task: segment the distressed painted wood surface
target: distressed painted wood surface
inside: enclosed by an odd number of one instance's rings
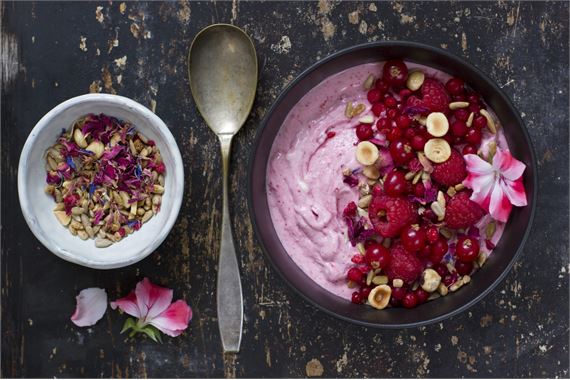
[[[370,376],[411,377],[568,376],[568,3],[564,2],[428,2],[321,2],[213,2],[128,3],[114,2],[52,3],[2,3],[2,150],[2,377],[183,377]],[[505,281],[483,301],[469,311],[437,325],[400,331],[381,331],[354,326],[328,316],[309,305],[285,286],[264,258],[253,233],[246,206],[246,166],[258,123],[276,96],[301,70],[332,52],[357,43],[386,39],[415,40],[444,48],[468,59],[495,79],[513,99],[529,129],[539,159],[540,181],[538,215],[525,251]],[[166,241],[147,259],[124,270],[92,271],[60,260],[43,248],[30,232],[20,212],[17,195],[16,174],[20,151],[32,127],[46,112],[65,99],[89,92],[118,93],[154,108],[174,133],[183,155],[186,178],[185,198],[178,221]],[[217,141],[198,115],[190,96],[185,59],[189,45],[196,31],[213,22],[230,22],[242,27],[254,38],[262,68],[253,114],[236,138],[232,158],[230,206],[241,267],[245,301],[245,326],[241,354],[223,357],[217,329],[214,291],[221,204],[221,169]],[[129,339],[119,333],[124,317],[111,311],[93,328],[77,328],[69,322],[77,291],[89,286],[106,287],[111,299],[125,294],[144,276],[175,289],[175,296],[189,300],[195,314],[188,333],[159,345],[143,338]]]

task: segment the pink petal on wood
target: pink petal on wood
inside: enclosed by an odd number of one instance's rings
[[[137,318],[141,318],[141,312],[139,308],[137,303],[137,299],[134,291],[131,291],[128,296],[118,299],[111,303],[111,307],[114,311],[117,307],[124,312],[128,314]]]
[[[149,322],[151,324],[166,334],[174,337],[180,335],[188,326],[188,324],[192,317],[192,309],[182,300],[178,300],[170,305],[166,310]]]
[[[161,287],[151,283],[148,278],[145,277],[142,281],[137,284],[135,291],[137,302],[141,315],[145,320],[149,321],[166,310],[172,302],[173,295],[173,291],[167,288]]]
[[[88,288],[82,290],[76,298],[76,307],[75,311],[71,317],[71,321],[76,325],[80,327],[92,326],[102,318],[107,308],[107,295],[104,289],[98,288]]]

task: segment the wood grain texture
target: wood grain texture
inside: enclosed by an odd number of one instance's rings
[[[276,377],[280,376],[471,377],[568,377],[568,159],[568,2],[377,2],[227,2],[124,3],[119,2],[27,3],[2,2],[2,128],[1,132],[2,208],[2,336],[1,375],[5,377]],[[332,52],[361,42],[390,39],[412,40],[439,46],[470,60],[499,83],[521,111],[539,157],[540,183],[537,218],[525,251],[505,281],[483,301],[465,313],[434,326],[387,332],[350,325],[316,310],[287,288],[266,261],[253,233],[246,204],[246,168],[258,124],[279,92],[303,69]],[[121,270],[97,271],[67,263],[50,254],[31,234],[19,209],[16,180],[18,159],[26,137],[40,117],[63,100],[92,90],[124,95],[152,108],[166,122],[177,140],[183,156],[186,179],[185,199],[174,230],[156,252],[140,263]],[[229,22],[244,28],[254,38],[261,68],[257,99],[251,116],[235,140],[232,157],[230,207],[241,267],[245,301],[244,335],[241,354],[223,356],[216,323],[215,276],[221,214],[221,165],[217,140],[198,115],[190,95],[185,64],[189,45],[196,32],[213,22]],[[161,346],[141,337],[130,339],[119,333],[124,317],[112,311],[93,328],[76,328],[69,320],[77,291],[90,286],[105,287],[111,299],[124,295],[144,276],[174,289],[175,297],[187,299],[195,313],[189,331],[177,339],[166,338]]]

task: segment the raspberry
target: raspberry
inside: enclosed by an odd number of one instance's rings
[[[449,186],[453,186],[463,181],[467,175],[465,162],[461,154],[456,149],[452,149],[450,158],[444,162],[438,164],[434,163],[433,166],[433,171],[431,174],[431,178],[442,185]]]
[[[417,212],[416,208],[410,201],[403,197],[392,197],[383,195],[374,198],[369,206],[369,216],[370,220],[374,226],[377,233],[385,237],[396,237],[405,226],[415,223],[417,219]]]
[[[470,200],[471,191],[465,190],[459,192],[448,200],[447,203],[444,221],[449,228],[456,229],[468,228],[478,222],[482,218],[485,213],[483,209],[476,203]]]
[[[421,89],[422,95],[422,100],[425,106],[426,106],[433,112],[448,112],[448,105],[450,101],[450,98],[443,84],[436,80],[431,78],[426,78],[423,84]]]
[[[406,283],[412,283],[419,278],[423,270],[423,267],[420,260],[417,258],[415,254],[408,252],[401,243],[396,243],[391,249],[391,261],[385,271],[390,280],[397,279],[401,279]]]

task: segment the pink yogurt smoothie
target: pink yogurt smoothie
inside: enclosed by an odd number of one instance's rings
[[[355,158],[355,146],[357,142],[355,131],[359,118],[371,113],[362,82],[371,74],[377,76],[382,72],[383,62],[358,65],[329,77],[310,91],[292,108],[284,122],[273,144],[267,171],[267,197],[273,224],[284,248],[295,263],[319,285],[334,294],[348,300],[353,290],[347,287],[346,272],[352,265],[350,258],[359,251],[347,239],[347,227],[341,213],[348,202],[358,200],[358,187],[352,188],[343,182],[342,168],[357,169],[360,165]],[[429,67],[406,62],[409,70],[420,69],[428,76],[436,78],[445,83],[451,77],[447,74]],[[344,113],[348,101],[365,104],[367,108],[360,116],[349,119]],[[500,239],[504,226],[497,222],[497,231],[491,240],[495,243]],[[490,219],[487,215],[478,225],[483,233]],[[498,146],[507,148],[506,141],[501,134]],[[327,138],[327,132],[335,132],[334,138]],[[485,136],[483,146],[489,141],[489,136]]]

